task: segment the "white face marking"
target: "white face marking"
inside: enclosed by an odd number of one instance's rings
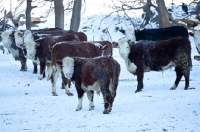
[[[128,58],[128,56],[130,52],[130,46],[126,40],[120,40],[118,44],[119,48],[119,53],[120,55],[124,60],[128,71],[132,73],[135,73],[136,71],[137,66],[133,63],[132,64]]]
[[[62,60],[63,72],[65,77],[69,79],[71,79],[72,76],[74,72],[74,59],[71,57],[66,57]]]
[[[4,31],[4,33],[3,31],[1,35],[2,39],[2,42],[5,48],[10,49],[11,48],[12,40],[10,36],[8,35],[12,34],[12,31]]]
[[[119,52],[120,56],[124,59],[128,58],[129,52],[130,54],[130,46],[127,41],[123,39],[124,40],[120,40],[118,44],[119,48]]]
[[[194,40],[196,47],[198,50],[199,52],[200,50],[200,30],[196,30],[195,32],[194,30]]]
[[[18,47],[20,47],[21,44],[23,44],[23,33],[19,31],[17,31],[14,33],[16,45]]]
[[[26,30],[24,33],[24,37],[23,35],[24,39],[24,43],[31,41],[34,41],[32,32],[30,30]]]
[[[135,36],[135,32],[134,28],[129,28],[125,29],[125,37],[127,41],[131,41],[135,42],[136,40]]]
[[[29,59],[33,60],[34,58],[35,60],[36,48],[36,43],[33,41],[28,41],[30,42],[26,42],[24,45],[26,49],[27,53],[26,57]]]

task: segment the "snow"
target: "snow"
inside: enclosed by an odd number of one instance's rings
[[[176,90],[169,90],[174,83],[176,75],[173,68],[160,72],[148,72],[144,74],[144,88],[142,92],[136,93],[135,92],[137,85],[137,78],[127,71],[124,60],[120,57],[118,47],[113,50],[113,56],[119,63],[121,67],[121,71],[116,96],[111,113],[107,115],[103,114],[104,107],[102,94],[99,96],[95,94],[94,101],[95,109],[89,112],[89,102],[86,95],[84,96],[83,103],[83,108],[79,111],[75,111],[78,104],[78,99],[74,84],[73,83],[70,89],[74,96],[68,96],[65,94],[65,90],[61,89],[61,76],[59,76],[57,86],[57,92],[58,96],[52,96],[51,91],[51,82],[45,78],[42,80],[38,80],[39,73],[34,75],[32,61],[28,59],[28,71],[24,72],[20,72],[20,62],[13,59],[11,54],[3,54],[0,50],[0,85],[0,132],[22,132],[26,131],[37,132],[52,132],[56,131],[61,132],[100,132],[104,131],[121,132],[139,132],[143,131],[152,132],[162,131],[179,132],[200,132],[200,89],[199,76],[200,63],[193,59],[193,56],[198,54],[192,36],[190,38],[192,48],[192,59],[193,67],[190,76],[190,90],[184,90],[184,77],[181,81]],[[82,18],[81,27],[87,26],[92,28],[86,32],[90,41],[94,39],[99,40],[103,34],[101,30],[110,25],[108,29],[113,41],[117,41],[124,36],[120,33],[115,31],[115,26],[122,25],[128,22],[121,19],[122,23],[112,23],[112,20],[117,17],[113,16],[106,19],[101,27],[99,31],[99,23],[103,17],[103,15],[95,15],[90,18],[86,17]],[[52,18],[48,18],[47,23],[41,24],[36,28],[53,27]],[[66,24],[65,29],[68,29],[69,24]]]

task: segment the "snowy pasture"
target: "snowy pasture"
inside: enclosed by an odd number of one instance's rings
[[[0,51],[0,119],[0,132],[22,132],[26,131],[35,132],[107,132],[125,132],[163,132],[167,131],[172,132],[199,132],[200,130],[200,75],[200,62],[193,59],[193,56],[198,54],[197,53],[192,36],[190,40],[192,48],[192,59],[193,67],[190,76],[190,85],[189,90],[184,90],[184,77],[181,81],[176,90],[169,90],[174,83],[176,75],[173,68],[160,72],[148,72],[144,74],[144,88],[142,92],[136,93],[135,92],[137,85],[136,75],[135,77],[127,71],[124,61],[119,55],[118,48],[114,48],[113,57],[119,62],[121,69],[118,88],[116,97],[114,101],[112,110],[110,114],[103,114],[104,107],[102,94],[99,96],[95,94],[94,99],[95,109],[89,112],[89,102],[86,95],[84,96],[83,103],[83,109],[75,112],[78,102],[77,94],[73,83],[70,90],[75,96],[68,96],[65,94],[65,90],[61,89],[61,76],[59,76],[57,86],[57,92],[58,96],[52,96],[51,91],[51,82],[45,78],[42,80],[38,80],[39,74],[33,74],[33,68],[32,61],[28,59],[28,69],[25,73],[20,71],[20,62],[13,59],[11,54],[4,54]],[[84,32],[88,35],[89,40],[99,40],[103,38],[110,40],[109,36],[104,34],[98,29],[99,23],[103,17],[99,15],[95,15],[89,18],[85,16],[82,20],[81,24],[81,28],[85,26],[90,27],[88,31]],[[115,41],[124,36],[114,30],[117,23],[113,22],[114,18],[111,17],[103,22],[101,30],[108,25],[109,25],[108,29],[113,41]],[[36,28],[53,27],[52,18],[49,19],[46,24],[42,24]],[[125,26],[126,25],[130,25],[122,22],[121,25]],[[66,25],[67,30],[69,25]]]

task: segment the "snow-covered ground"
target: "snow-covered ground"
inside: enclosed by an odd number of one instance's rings
[[[70,91],[75,95],[73,96],[67,96],[64,90],[60,89],[61,85],[61,78],[59,77],[57,85],[57,92],[59,96],[52,96],[51,91],[51,82],[46,80],[46,77],[42,80],[38,80],[39,74],[32,74],[33,68],[32,61],[28,60],[28,72],[20,72],[20,62],[14,60],[10,54],[3,54],[0,50],[0,124],[0,132],[22,132],[26,131],[37,132],[52,132],[56,131],[63,132],[101,132],[105,131],[120,132],[160,132],[164,131],[175,132],[200,132],[200,84],[199,80],[200,76],[200,62],[193,59],[193,56],[198,54],[197,53],[192,36],[190,38],[192,49],[192,58],[193,66],[190,77],[190,90],[184,90],[184,77],[175,91],[169,90],[173,84],[176,76],[173,68],[167,70],[162,72],[149,72],[144,74],[144,88],[142,92],[136,93],[135,92],[137,84],[136,77],[131,74],[127,71],[123,60],[119,55],[117,47],[114,50],[114,58],[121,64],[121,70],[117,95],[115,99],[111,113],[107,115],[102,114],[104,109],[103,100],[102,96],[95,95],[94,99],[95,109],[89,112],[89,102],[86,95],[84,96],[83,107],[79,112],[75,111],[78,101],[76,91],[73,84]],[[87,17],[82,18],[81,27],[88,26],[92,28],[85,33],[88,35],[89,40],[100,40],[102,37],[110,39],[109,34],[102,34],[101,30],[98,29],[102,16],[96,15],[91,18]],[[110,19],[106,19],[103,23],[102,30],[110,24],[108,29],[112,39],[116,41],[123,36],[114,30],[118,23],[112,22],[115,18],[110,17]],[[49,27],[53,26],[51,18],[49,20],[46,24],[42,24],[37,28]],[[126,25],[124,20],[121,24]]]

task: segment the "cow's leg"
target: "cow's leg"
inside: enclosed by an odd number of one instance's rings
[[[111,99],[112,101],[111,97],[112,98],[110,93],[109,95],[110,92],[109,91],[106,93],[102,93],[104,98],[104,109],[103,114],[109,114],[109,113],[111,110],[111,101],[112,103]]]
[[[138,84],[137,87],[137,91],[136,89],[135,93],[142,91],[143,87],[143,82],[144,72],[142,68],[138,68],[136,69],[137,79]]]
[[[57,68],[55,67],[54,66],[53,71],[51,78],[52,88],[52,92],[53,96],[57,96],[56,89],[56,84],[58,76],[60,72],[60,70],[57,66]]]
[[[47,80],[50,80],[51,77],[53,72],[53,68],[51,63],[46,63],[48,75]]]
[[[185,78],[185,86],[184,90],[188,90],[189,85],[190,73],[190,69],[192,68],[188,67],[187,66],[186,70],[183,71],[183,74]]]
[[[179,83],[183,75],[182,71],[180,67],[175,67],[176,77],[175,83],[174,84],[171,88],[170,90],[175,90]]]
[[[22,60],[20,57],[21,67],[20,71],[27,71],[27,63],[26,65],[27,59],[26,58],[22,58]]]
[[[33,74],[37,74],[37,63],[33,61],[33,67],[34,65]]]
[[[79,102],[77,107],[76,110],[76,111],[80,111],[82,108],[82,104],[84,92],[85,91],[81,89],[81,82],[77,81],[76,80],[75,85],[78,97]]]
[[[42,80],[44,72],[45,72],[45,68],[46,64],[45,61],[40,61],[40,74],[38,78],[40,80]]]
[[[70,92],[71,80],[67,79],[64,75],[62,71],[61,70],[62,81],[62,85],[61,89],[65,89],[66,90],[66,94],[69,96],[73,96],[73,93]]]
[[[94,106],[95,108],[93,100],[94,96],[94,91],[90,91],[92,90],[88,91],[87,90],[87,95],[89,102],[89,110],[94,110]]]

